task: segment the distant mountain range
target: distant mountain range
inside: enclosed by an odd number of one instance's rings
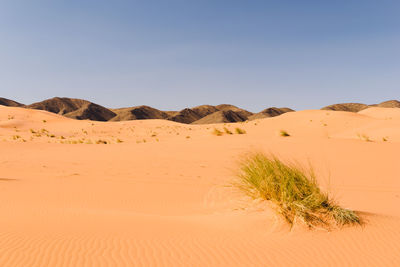
[[[350,112],[358,112],[362,110],[366,109],[370,107],[375,107],[396,108],[400,108],[400,102],[396,100],[390,100],[377,104],[370,105],[359,103],[349,103],[335,104],[324,107],[322,110],[347,111]]]
[[[0,97],[0,105],[33,109],[44,110],[65,116],[71,118],[80,120],[109,121],[123,121],[134,120],[157,119],[164,119],[189,124],[200,124],[223,123],[240,122],[244,121],[278,116],[285,113],[295,111],[287,107],[279,108],[273,107],[267,108],[257,113],[253,113],[235,106],[227,104],[223,104],[215,106],[209,105],[203,105],[185,109],[178,111],[163,111],[147,106],[138,106],[125,108],[111,109],[104,107],[86,100],[62,97],[56,97],[28,105],[25,105],[12,100]],[[329,105],[321,109],[325,110],[356,112],[373,106],[395,108],[400,108],[400,102],[396,100],[390,100],[379,104],[369,105],[358,103],[346,103]]]

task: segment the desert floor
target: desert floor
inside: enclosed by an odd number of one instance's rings
[[[97,122],[72,120],[47,112],[0,106],[0,266],[266,266],[400,266],[400,109],[371,108],[357,113],[312,110],[289,113],[277,117],[236,124],[216,125],[187,125],[161,120],[118,122]],[[239,160],[247,153],[257,151],[273,153],[287,160],[314,165],[321,185],[343,206],[359,211],[365,222],[364,226],[348,227],[329,231],[320,229],[310,230],[300,225],[290,229],[267,203],[249,199],[233,186]],[[213,135],[214,127],[224,132],[224,126],[234,134]],[[280,137],[279,130],[285,130],[292,136]],[[246,130],[245,134],[235,134],[236,127]]]

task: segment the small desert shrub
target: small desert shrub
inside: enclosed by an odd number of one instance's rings
[[[322,192],[317,183],[315,175],[312,168],[306,169],[302,168],[295,164],[289,165],[284,163],[275,156],[267,156],[261,153],[248,156],[241,164],[239,174],[239,187],[254,198],[260,198],[271,202],[275,206],[277,210],[291,226],[299,219],[310,227],[322,226],[328,228],[333,223],[339,226],[350,224],[361,224],[360,217],[353,211],[342,208],[332,201],[327,194]]]
[[[246,134],[246,131],[243,129],[239,128],[235,128],[235,132],[238,134]]]
[[[216,128],[214,128],[213,133],[214,135],[218,136],[222,136],[223,134],[223,132]]]
[[[287,131],[283,130],[280,131],[280,136],[285,137],[289,137],[290,135]]]
[[[96,141],[96,144],[107,144],[107,141],[99,139],[99,140]]]
[[[190,139],[191,137],[190,136],[186,136],[186,139]]]
[[[383,137],[382,140],[383,141],[385,142],[389,140],[388,139],[387,137]]]
[[[369,137],[368,135],[364,134],[357,134],[357,135],[361,141],[362,140],[368,142],[372,142],[372,141]]]
[[[118,138],[116,141],[118,143],[123,143],[123,140],[122,140]]]
[[[233,134],[228,128],[224,127],[224,130],[226,134],[232,135]]]

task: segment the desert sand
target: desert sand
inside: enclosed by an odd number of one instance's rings
[[[369,108],[356,113],[321,110],[310,110],[286,113],[277,117],[232,124],[190,125],[164,120],[141,120],[117,122],[99,122],[71,119],[44,111],[0,106],[0,266],[339,266],[400,266],[400,108]],[[366,224],[362,225],[329,230],[311,229],[298,225],[291,229],[266,203],[250,199],[233,186],[238,161],[247,153],[256,151],[271,152],[285,159],[313,165],[322,188],[329,191],[341,205],[359,212]],[[215,127],[223,132],[225,127],[234,133],[217,136],[212,133]],[[279,130],[286,130],[291,137],[279,136]],[[236,127],[246,130],[246,134],[235,134]]]

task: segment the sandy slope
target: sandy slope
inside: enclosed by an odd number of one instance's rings
[[[233,132],[236,126],[246,130],[247,134],[215,136],[211,133],[215,126],[222,130],[224,125],[186,125],[160,120],[117,122],[76,121],[46,112],[0,106],[0,266],[302,266],[400,266],[400,168],[398,152],[400,148],[400,109],[367,109],[358,114],[316,110],[288,113],[278,117],[226,125]],[[277,153],[284,158],[313,163],[319,175],[322,186],[327,187],[342,205],[360,211],[367,223],[364,227],[346,228],[329,232],[321,230],[313,231],[298,227],[291,231],[265,204],[249,200],[231,186],[237,161],[244,153],[258,150]],[[280,137],[278,133],[282,129],[287,130],[292,137]],[[109,144],[95,144],[100,139]]]

